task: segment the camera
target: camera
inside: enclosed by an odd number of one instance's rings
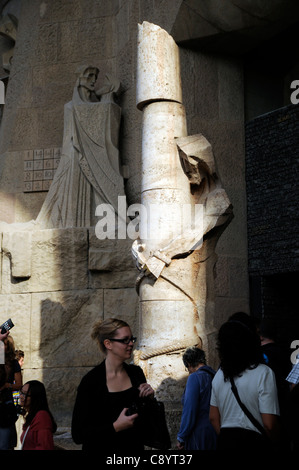
[[[26,410],[25,409],[20,406],[22,405],[17,404],[15,405],[16,411],[16,413],[19,415],[24,416],[26,414]]]
[[[14,325],[11,319],[9,319],[0,326],[1,330],[1,334],[4,334],[14,326]]]
[[[125,416],[130,416],[134,414],[139,413],[139,408],[137,404],[135,403],[133,403],[128,409],[125,414],[127,415]]]

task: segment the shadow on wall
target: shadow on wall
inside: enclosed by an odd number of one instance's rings
[[[177,399],[178,396],[182,396],[186,384],[187,378],[187,374],[186,377],[179,380],[176,380],[170,377],[164,379],[156,390],[156,395],[157,399],[163,402],[165,407],[166,417],[168,427],[171,439],[172,448],[175,448],[177,440],[176,438],[180,427],[182,408],[181,399],[179,402]]]
[[[91,327],[99,317],[99,310],[92,308],[95,295],[95,292],[79,291],[57,292],[47,293],[47,298],[40,301],[40,343],[38,352],[42,370],[42,379],[46,388],[50,407],[59,427],[66,427],[70,425],[72,412],[75,400],[77,387],[83,375],[102,360],[96,344],[90,340],[90,333]],[[101,304],[94,303],[98,308]]]

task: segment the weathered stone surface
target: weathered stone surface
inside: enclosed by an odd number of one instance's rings
[[[42,368],[24,369],[23,378],[24,383],[29,380],[39,380],[43,382],[47,391],[49,406],[59,427],[64,426],[70,426],[73,407],[75,400],[77,387],[79,384],[83,376],[87,373],[90,368],[80,367],[65,367]]]
[[[173,77],[177,76],[176,91],[180,88],[180,67],[175,58],[176,47],[166,32],[154,25],[144,23],[139,29],[139,47],[137,72],[137,107],[143,110],[143,128],[141,200],[145,207],[140,216],[140,240],[134,241],[133,250],[140,272],[138,284],[140,300],[140,343],[134,359],[141,363],[149,381],[157,387],[164,380],[177,379],[183,372],[183,365],[178,353],[189,346],[198,344],[205,350],[211,347],[210,338],[213,332],[214,300],[213,265],[215,258],[215,249],[219,236],[231,219],[231,205],[218,177],[213,153],[210,144],[202,134],[187,136],[187,121],[180,94],[170,90]],[[190,214],[189,220],[182,218],[189,208]],[[167,60],[162,60],[161,53],[167,50]],[[155,211],[148,217],[150,207],[155,207]],[[167,383],[166,390],[169,399],[170,387]],[[159,56],[160,62],[159,67],[155,62]],[[159,94],[156,89],[159,82]],[[165,76],[160,70],[165,70]]]
[[[139,27],[138,45],[137,90],[137,95],[136,100],[138,109],[141,109],[146,103],[162,99],[164,100],[182,102],[182,97],[179,58],[179,50],[172,38],[162,29],[158,26],[144,21]]]
[[[135,288],[127,288],[123,289],[117,288],[119,289],[104,289],[103,293],[104,297],[104,317],[107,318],[113,317],[116,318],[120,318],[127,322],[130,325],[133,335],[138,336],[138,325],[139,327],[138,310],[139,306],[138,297]]]
[[[94,322],[103,318],[103,290],[97,290],[94,291],[87,289],[85,290],[76,290],[60,292],[45,292],[32,294],[31,341],[31,368],[38,368],[84,367],[93,366],[97,361],[97,357],[99,353],[97,346],[90,338],[91,330]]]
[[[101,240],[96,236],[93,230],[89,230],[89,237],[88,262],[88,269],[94,271],[124,271],[128,269],[132,269],[134,266],[131,250],[132,241],[128,238],[124,239],[108,239],[108,238]]]
[[[32,231],[32,251],[31,264],[32,268],[31,275],[28,279],[17,283],[12,277],[10,260],[4,253],[3,257],[2,274],[3,274],[2,285],[3,293],[39,292],[48,291],[56,291],[70,289],[82,289],[88,287],[87,256],[87,229],[50,229],[48,230],[42,230]],[[22,245],[17,248],[22,251]]]
[[[89,287],[93,289],[94,288],[131,288],[135,286],[136,276],[136,269],[132,268],[131,270],[122,271],[100,272],[94,271],[90,271],[89,276]]]
[[[32,243],[32,231],[22,231],[18,232],[16,231],[14,232],[9,232],[3,233],[2,248],[4,255],[10,259],[11,263],[11,274],[13,278],[27,278],[31,276]]]
[[[26,366],[30,366],[31,335],[30,333],[31,307],[31,294],[7,294],[9,295],[0,294],[0,325],[9,318],[11,318],[14,324],[14,326],[10,333],[14,340],[16,349],[22,349],[25,353]]]

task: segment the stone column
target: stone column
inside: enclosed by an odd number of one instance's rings
[[[180,353],[187,347],[198,344],[205,348],[208,344],[207,337],[213,330],[211,308],[208,303],[211,296],[207,284],[212,278],[208,272],[210,268],[207,258],[214,264],[213,250],[220,233],[217,229],[208,238],[207,236],[217,225],[222,226],[228,219],[230,203],[215,174],[214,159],[210,145],[202,135],[188,136],[185,111],[182,101],[179,56],[179,50],[172,38],[158,26],[145,22],[139,26],[137,80],[137,106],[143,113],[142,148],[142,181],[140,229],[140,239],[134,242],[133,249],[140,272],[137,282],[140,304],[140,335],[139,348],[135,354],[135,361],[143,367],[150,383],[157,391],[160,398],[167,400],[180,399],[182,389],[178,386],[171,397],[169,385],[186,376]]]

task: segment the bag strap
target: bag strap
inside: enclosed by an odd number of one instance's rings
[[[24,445],[25,440],[30,427],[30,425],[29,425],[26,430],[22,441],[21,442],[21,446],[20,444],[19,450],[22,450]]]
[[[266,432],[264,428],[250,412],[246,407],[241,401],[238,392],[237,388],[233,379],[234,378],[230,378],[232,392],[233,392],[236,398],[239,405],[244,413],[252,423],[263,435],[267,436]]]
[[[200,374],[206,373],[211,376],[212,380],[214,378],[215,374],[215,372],[211,370],[207,367],[204,364],[204,366],[199,368],[196,372]]]

